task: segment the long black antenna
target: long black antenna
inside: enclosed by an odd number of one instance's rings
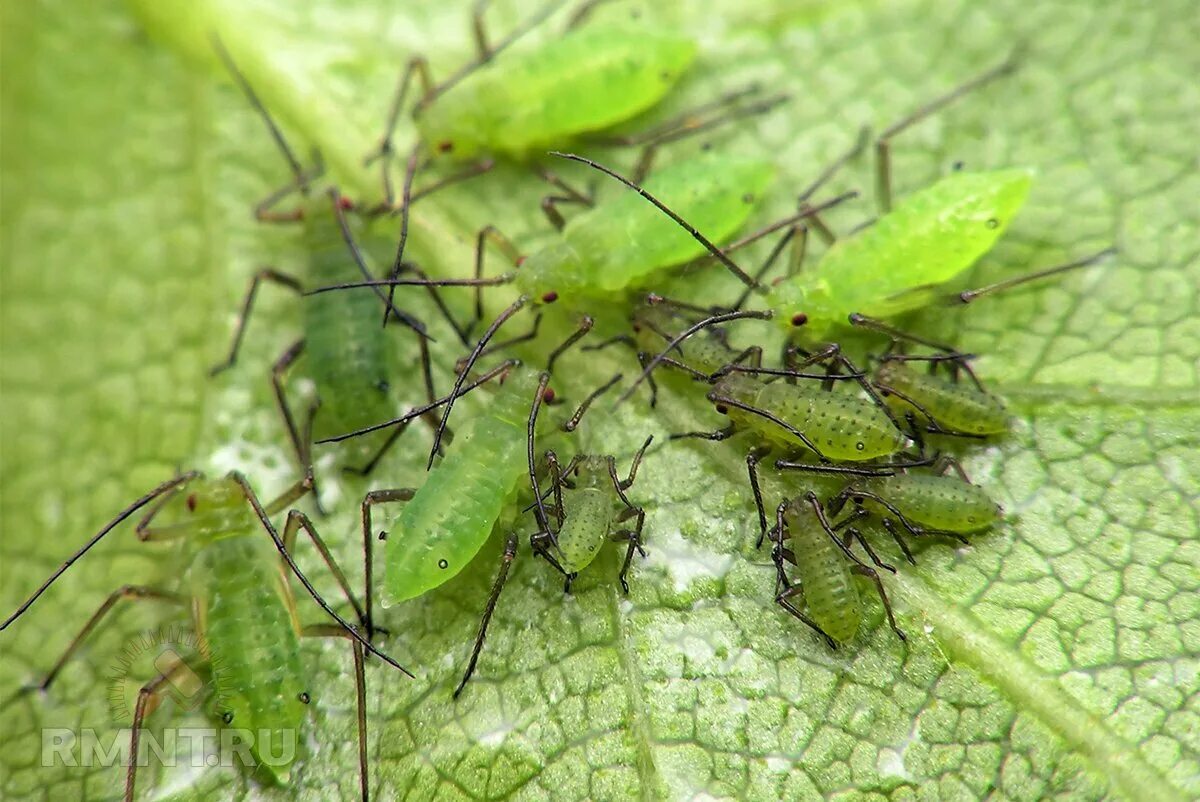
[[[342,197],[336,188],[330,188],[329,193],[332,200],[334,213],[343,239],[365,282],[374,282],[375,278],[371,272],[346,220]],[[429,341],[434,339],[428,334],[425,326],[419,319],[395,307],[391,295],[385,295],[381,289],[372,283],[375,292],[387,309],[406,325]]]
[[[1089,256],[1064,264],[1007,279],[982,287],[963,291],[952,296],[950,300],[964,303],[969,303],[983,296],[1002,291],[1025,283],[1042,279],[1061,273],[1091,265],[1117,252],[1116,246],[1112,246]]]
[[[754,311],[732,311],[711,316],[694,324],[671,340],[666,347],[649,362],[638,377],[631,385],[617,400],[618,405],[626,400],[641,382],[650,376],[654,369],[683,341],[702,330],[709,327],[734,320],[749,319],[769,320],[774,316],[772,311]]]
[[[535,451],[536,427],[538,415],[550,377],[549,371],[543,371],[539,376],[539,382],[531,406],[527,427],[527,457],[530,485],[535,497],[535,512],[540,532],[550,532],[549,525],[543,499],[537,479]]]
[[[550,150],[550,155],[582,163],[591,167],[617,180],[629,188],[635,191],[667,215],[699,242],[717,259],[744,284],[751,287],[757,286],[755,280],[701,233],[677,214],[643,188],[612,170],[590,159],[577,155]]]
[[[450,395],[450,400],[446,405],[441,419],[436,430],[430,455],[427,465],[427,470],[431,469],[439,448],[453,405],[468,374],[483,352],[487,344],[505,322],[520,310],[528,301],[527,296],[522,295],[511,305],[507,308],[492,322],[476,344],[459,374]]]
[[[6,628],[19,617],[69,568],[113,529],[140,509],[156,499],[174,490],[180,486],[203,475],[197,471],[189,471],[159,485],[129,505],[110,521],[86,543],[73,554],[52,574],[9,616],[0,625],[0,632]]]
[[[210,36],[216,53],[247,99],[264,121],[272,137],[287,161],[296,179],[296,186],[303,191],[307,190],[308,180],[296,156],[264,104],[236,64],[219,36],[214,31]]]

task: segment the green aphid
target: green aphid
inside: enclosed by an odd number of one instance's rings
[[[312,475],[312,438],[362,427],[394,414],[397,403],[388,378],[395,372],[397,357],[394,340],[379,328],[377,313],[381,302],[418,335],[426,394],[431,401],[434,396],[424,324],[412,315],[395,308],[379,288],[375,299],[366,294],[325,294],[302,299],[302,337],[287,348],[272,367],[272,381],[280,411],[301,466]],[[263,104],[218,39],[213,45],[253,107],[258,111],[295,174],[295,184],[271,196],[256,207],[256,216],[262,221],[299,223],[307,260],[300,275],[292,275],[273,268],[262,268],[251,280],[238,319],[229,357],[211,370],[214,375],[234,365],[260,284],[267,281],[300,294],[307,288],[346,280],[360,274],[373,280],[373,274],[357,252],[358,264],[349,257],[344,242],[353,228],[362,228],[362,220],[347,221],[344,213],[351,204],[334,190],[308,199],[311,176],[304,174],[293,152]],[[316,398],[303,425],[299,423],[285,392],[285,374],[303,354],[306,373],[315,386]],[[372,454],[364,449],[361,455],[369,459],[357,472],[368,473],[396,440],[390,437]],[[298,206],[288,211],[274,211],[275,204],[295,191],[303,196]]]
[[[212,675],[212,711],[225,725],[252,734],[249,744],[260,772],[286,785],[297,755],[295,736],[303,722],[311,697],[300,655],[300,637],[343,637],[352,640],[357,688],[359,741],[365,743],[363,649],[369,651],[410,676],[408,671],[376,648],[328,606],[290,556],[297,532],[303,528],[322,555],[349,602],[362,619],[362,610],[321,539],[302,512],[290,511],[282,539],[267,517],[284,509],[312,488],[307,478],[263,508],[246,479],[237,472],[211,481],[191,471],[162,484],[124,509],[56,570],[0,627],[1,631],[18,618],[75,562],[118,525],[142,508],[154,503],[135,529],[141,541],[185,541],[188,559],[182,589],[165,589],[129,584],[113,592],[97,609],[36,689],[46,691],[66,663],[98,625],[122,601],[151,600],[191,611],[200,653],[187,662],[178,659],[158,668],[163,672],[141,688],[132,721],[130,755],[137,755],[144,719],[177,684],[191,682],[197,669]],[[284,567],[291,570],[336,624],[301,625]],[[134,800],[137,768],[134,761],[126,774],[125,801]],[[186,489],[181,510],[176,503],[172,522],[155,525],[157,518]],[[366,753],[360,748],[360,784],[362,800],[368,799]],[[261,529],[270,537],[271,544],[257,534]]]
[[[576,454],[563,469],[555,452],[547,449],[540,463],[534,449],[538,414],[544,393],[537,393],[529,419],[527,449],[527,467],[538,530],[530,536],[530,550],[544,558],[566,577],[564,592],[568,592],[577,574],[591,565],[607,542],[626,543],[625,557],[618,576],[623,592],[628,593],[627,576],[635,553],[645,554],[642,548],[642,535],[645,511],[631,502],[625,492],[634,484],[643,455],[654,438],[648,437],[632,460],[628,476],[623,480],[618,477],[614,456]],[[517,552],[518,536],[514,530],[508,537],[501,567],[486,605],[468,665],[454,695],[460,695],[474,672],[485,640],[487,629]],[[588,396],[562,428],[572,432],[593,402],[621,379],[619,375]],[[544,471],[549,473],[553,503],[547,505],[537,476]],[[539,386],[543,391],[550,377],[543,372]]]
[[[878,567],[894,570],[878,560],[857,529],[840,524],[832,527],[821,504],[813,491],[780,503],[776,509],[775,524],[769,531],[765,526],[766,515],[759,495],[754,463],[750,462],[751,483],[754,488],[762,532],[760,540],[765,537],[774,541],[773,556],[777,573],[776,600],[779,605],[820,634],[833,649],[855,637],[862,623],[862,604],[855,578],[863,575],[872,581],[883,603],[891,628],[903,642],[907,638],[895,621],[888,598],[876,570],[859,559],[849,547],[857,539]],[[786,563],[793,564],[796,583],[788,578]],[[795,604],[797,598],[803,598],[804,610]]]

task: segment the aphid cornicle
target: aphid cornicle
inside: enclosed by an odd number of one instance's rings
[[[312,436],[358,428],[395,413],[395,399],[388,380],[396,365],[395,341],[378,330],[376,312],[382,299],[419,337],[426,393],[431,401],[434,396],[424,324],[411,315],[394,308],[379,289],[377,299],[365,294],[332,294],[306,298],[301,305],[303,316],[303,337],[288,347],[274,364],[271,377],[278,405],[295,453],[305,471],[312,471]],[[308,256],[302,276],[293,276],[272,268],[261,269],[252,279],[242,306],[228,358],[213,368],[213,375],[234,366],[260,284],[267,281],[301,294],[306,286],[326,284],[356,276],[355,263],[347,257],[341,229],[361,223],[345,219],[347,203],[334,189],[287,212],[272,211],[274,206],[286,193],[278,193],[255,207],[258,219],[275,222],[299,222],[303,228],[303,246]],[[295,173],[295,185],[288,189],[306,194],[311,177],[304,174],[291,150],[263,104],[218,39],[213,44],[233,78],[261,117]],[[291,366],[304,354],[306,375],[314,382],[317,400],[308,411],[308,421],[301,426],[287,398],[284,379]],[[373,456],[365,449],[361,455],[369,459],[358,471],[369,472],[395,440],[384,441]],[[370,269],[362,262],[358,268],[372,279]]]
[[[627,479],[619,480],[614,456],[578,454],[563,469],[553,449],[544,453],[545,468],[549,473],[554,504],[546,504],[537,476],[543,469],[535,452],[538,416],[549,378],[549,373],[541,373],[527,424],[526,452],[528,472],[538,530],[530,536],[530,550],[541,556],[566,577],[564,592],[568,592],[577,574],[593,562],[607,541],[627,543],[625,556],[618,578],[624,592],[628,593],[627,575],[635,553],[646,554],[642,548],[642,533],[645,517],[644,510],[631,503],[625,493],[634,483],[641,460],[654,437],[648,437],[632,460]],[[467,667],[454,695],[459,696],[474,672],[486,637],[488,626],[506,582],[519,543],[514,530],[509,536],[500,568],[485,608]],[[621,379],[618,375],[588,396],[562,428],[572,432],[593,402]],[[556,520],[556,525],[550,524],[551,514]],[[633,526],[622,526],[633,520]]]
[[[236,472],[212,481],[193,471],[163,483],[124,509],[49,577],[12,615],[0,623],[0,631],[21,616],[70,566],[123,521],[152,504],[135,529],[141,541],[186,540],[191,549],[186,581],[180,590],[126,584],[108,596],[82,628],[36,689],[45,691],[86,638],[122,600],[153,600],[191,609],[197,639],[204,647],[197,659],[209,662],[222,724],[254,733],[249,745],[256,759],[278,782],[287,783],[296,755],[294,739],[311,698],[300,656],[299,637],[346,637],[352,640],[357,688],[361,799],[368,799],[365,733],[363,654],[364,648],[407,674],[407,670],[375,648],[323,600],[290,555],[298,530],[303,529],[313,541],[361,622],[362,610],[329,552],[302,512],[290,511],[282,539],[268,518],[310,491],[309,479],[300,481],[264,509],[246,479]],[[167,668],[140,690],[133,718],[125,793],[126,802],[134,801],[139,747],[143,721],[186,664]],[[284,563],[337,625],[300,626]],[[172,522],[155,525],[156,518],[186,489],[183,505]],[[275,549],[256,533],[261,529],[269,535]]]

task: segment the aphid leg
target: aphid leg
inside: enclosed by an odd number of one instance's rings
[[[463,169],[438,179],[424,186],[413,190],[409,202],[413,204],[446,188],[482,175],[495,168],[495,159],[485,158]],[[393,214],[399,210],[392,209]]]
[[[880,522],[900,548],[908,562],[913,565],[917,564],[915,558],[907,544],[888,518],[882,518]]]
[[[906,529],[915,537],[928,536],[946,536],[957,540],[966,546],[971,542],[961,533],[947,530],[925,528],[914,524],[890,502],[877,494],[859,489],[854,489],[851,495],[857,500],[868,499],[882,506]]]
[[[898,626],[893,613],[892,608],[881,579],[877,572],[869,566],[859,563],[849,567],[852,571],[868,578],[872,581],[883,604],[888,621],[890,626],[901,641],[907,642],[907,636]],[[861,543],[866,543],[855,529],[850,529],[847,534],[853,534]]]
[[[992,81],[1013,71],[1016,67],[1015,51],[1003,63],[960,84],[944,94],[925,104],[910,114],[889,126],[880,134],[875,143],[877,168],[876,185],[877,203],[882,213],[888,213],[892,207],[892,193],[890,147],[892,138],[962,97]]]
[[[257,219],[267,222],[291,222],[301,219],[302,211],[298,210],[288,213],[271,212],[271,208],[281,199],[294,190],[306,192],[310,181],[315,177],[307,174],[301,167],[298,159],[264,104],[237,65],[219,37],[213,33],[211,40],[215,52],[250,104],[263,120],[272,138],[288,163],[295,179],[285,191],[273,193],[256,206],[255,213]],[[320,175],[322,166],[318,163],[315,175]]]
[[[243,475],[235,471],[228,474],[228,478],[238,485],[244,497],[290,570],[321,609],[338,623],[353,639],[362,644],[365,649],[393,667],[411,677],[411,673],[392,658],[374,647],[359,631],[337,613],[319,593],[296,563],[278,533],[249,483]]]
[[[594,325],[594,319],[589,316],[585,315],[581,317],[577,329],[552,351],[547,360],[546,367],[547,372],[552,373],[556,361],[568,350],[591,331]]]
[[[623,530],[613,533],[611,539],[618,542],[623,540],[629,542],[618,578],[624,594],[628,595],[629,589],[627,578],[635,551],[645,558],[646,554],[642,546],[642,533],[644,524],[645,514],[643,508],[629,507],[618,521],[628,520],[631,516],[637,519],[633,530]]]
[[[386,197],[390,203],[392,196],[388,171],[393,153],[392,137],[405,103],[410,86],[414,79],[419,82],[421,90],[421,102],[433,95],[434,85],[428,63],[424,56],[415,56],[408,61],[402,71],[392,98],[383,133],[378,146],[364,159],[364,165],[369,165],[379,159],[383,160],[382,173]]]
[[[602,350],[617,344],[622,344],[636,348],[636,341],[630,334],[617,334],[600,342],[589,345],[581,346],[581,350],[586,352]]]
[[[818,177],[799,194],[797,200],[798,205],[802,208],[816,192],[826,184],[848,163],[858,158],[865,148],[870,136],[870,126],[864,126],[859,129],[854,145],[824,167]]]
[[[944,475],[947,469],[953,469],[964,483],[971,484],[971,480],[958,460],[952,456],[947,454],[939,454],[932,465],[931,470],[935,475]]]
[[[412,315],[394,306],[392,294],[385,294],[371,272],[351,230],[345,214],[345,203],[336,188],[331,188],[328,193],[333,213],[343,240],[359,272],[365,278],[363,283],[344,285],[335,285],[334,289],[351,286],[369,286],[385,307],[385,321],[390,313],[423,338],[428,338],[424,324]],[[398,260],[392,271],[397,274],[403,267],[403,263]],[[331,288],[318,288],[304,294],[317,294]],[[396,284],[386,281],[382,284],[388,286],[390,292],[394,292]],[[402,227],[402,237],[406,237],[406,229]],[[403,224],[407,225],[407,216]]]
[[[484,274],[484,257],[486,243],[490,242],[497,247],[514,267],[519,266],[522,260],[520,252],[510,239],[492,225],[487,225],[477,232],[474,256],[474,276],[476,280],[482,279]],[[472,326],[476,323],[481,322],[483,317],[482,285],[476,285],[474,292],[474,316]]]
[[[449,324],[462,344],[466,347],[470,347],[469,331],[460,325],[443,300],[436,284],[432,282],[428,274],[415,264],[407,262],[402,265],[400,275],[411,273],[424,281],[431,282],[425,285],[431,298],[442,316]],[[421,338],[422,343],[426,338]]]
[[[475,363],[489,342],[502,325],[522,308],[528,300],[526,296],[521,296],[511,305],[498,315],[479,340],[458,375],[445,407],[434,437],[433,445],[427,465],[427,469],[431,468],[438,451],[454,402],[459,396],[467,376]]]
[[[365,607],[363,619],[370,639],[376,630],[373,623],[373,548],[374,539],[371,517],[372,508],[377,504],[398,502],[411,500],[417,491],[413,488],[394,488],[368,491],[364,496],[360,506],[360,516],[363,546],[364,582],[364,597]]]
[[[770,421],[794,436],[823,462],[827,463],[829,460],[810,438],[790,424],[768,411],[745,403],[733,397],[725,396],[714,390],[707,395],[708,399],[716,405],[736,408],[759,416]]]
[[[74,654],[78,648],[104,618],[115,610],[119,601],[157,601],[186,606],[189,600],[176,593],[139,585],[123,585],[109,595],[70,642],[64,651],[49,670],[42,681],[28,689],[35,689],[43,692],[47,691],[64,666]]]
[[[597,7],[610,0],[585,0],[572,14],[567,23],[565,30],[569,31],[585,23],[595,9]]]
[[[285,211],[278,211],[274,208],[283,200],[298,192],[307,195],[311,183],[324,174],[324,165],[320,162],[319,153],[315,153],[316,165],[302,172],[285,185],[273,191],[255,204],[253,211],[256,221],[266,223],[295,223],[301,221],[305,215],[304,207],[298,207]]]
[[[867,554],[874,566],[888,571],[894,574],[896,571],[895,567],[881,561],[860,531],[854,528],[851,528],[842,534],[842,542],[848,549],[853,541],[857,541],[862,547]]]
[[[875,405],[886,415],[898,431],[905,432],[904,428],[895,414],[882,398],[863,372],[844,354],[840,352],[833,359],[841,363]]]
[[[413,146],[406,164],[402,187],[401,202],[402,206],[400,210],[401,222],[396,254],[388,278],[393,279],[397,278],[404,263],[403,257],[407,242],[410,224],[412,188],[416,173],[419,167],[419,158],[422,144],[418,141]],[[391,285],[388,290],[382,325],[386,327],[392,310],[396,285]],[[393,202],[392,189],[385,161],[384,171],[385,199],[390,206]]]
[[[346,465],[342,466],[342,472],[362,476],[369,475],[408,427],[410,421],[406,421],[395,427],[372,457],[363,465],[358,467]],[[437,425],[435,421],[430,425]]]
[[[638,469],[646,451],[653,441],[653,435],[650,435],[644,442],[632,460],[630,470],[626,479],[620,483],[620,489],[625,490],[632,486],[636,479]]]
[[[658,386],[652,374],[647,374],[647,384],[650,390],[649,408],[655,409],[657,405],[658,395]],[[673,359],[665,359],[661,362],[693,373],[698,375],[701,373]],[[639,364],[644,371],[649,361],[652,357],[648,354],[638,350],[637,357]]]
[[[687,438],[693,438],[706,439],[712,441],[721,441],[731,438],[735,433],[735,428],[733,423],[723,428],[710,432],[695,431],[691,432],[675,433],[668,435],[668,440],[675,440]]]
[[[544,215],[555,229],[561,231],[567,222],[557,207],[561,204],[576,204],[589,208],[594,206],[594,200],[591,195],[575,188],[556,173],[542,166],[534,166],[534,171],[537,176],[555,188],[559,194],[550,194],[543,196],[540,206]]]
[[[583,417],[591,406],[594,401],[610,389],[623,378],[622,374],[617,374],[604,384],[589,394],[580,404],[572,415],[562,426],[563,431],[572,432],[577,428]]]
[[[474,671],[486,636],[486,632],[500,595],[507,580],[511,565],[516,555],[518,544],[518,536],[515,531],[509,533],[505,546],[499,571],[485,607],[468,665],[461,680],[453,694],[454,698],[458,698]]]
[[[536,429],[537,420],[550,378],[549,372],[542,372],[532,400],[527,425],[527,464],[530,486],[534,494],[535,514],[540,532],[549,532],[550,530],[542,494],[537,479],[537,467],[535,455]],[[555,486],[559,485],[556,479]]]
[[[172,688],[171,683],[177,673],[193,669],[182,661],[144,685],[139,690],[131,727],[129,761],[127,766],[124,802],[134,802],[135,798],[136,778],[137,768],[139,764],[139,750],[142,725],[147,714],[157,708],[161,696]]]
[[[279,410],[298,461],[306,477],[313,477],[313,471],[308,447],[301,435],[288,401],[284,384],[284,377],[291,366],[303,353],[306,340],[300,339],[287,348],[275,362],[271,372],[271,380]]]
[[[543,315],[540,311],[535,314],[533,322],[529,330],[523,334],[517,335],[506,340],[490,344],[489,346],[480,353],[480,357],[487,356],[491,354],[505,349],[517,344],[534,340],[538,336]],[[464,362],[460,360],[456,366],[456,370],[460,370]]]
[[[599,140],[601,144],[623,147],[642,147],[633,176],[633,181],[640,184],[651,170],[658,148],[663,146],[713,129],[737,120],[766,113],[788,99],[788,94],[778,94],[744,105],[741,101],[760,92],[761,88],[756,82],[726,93],[713,100],[691,108],[647,130],[629,135],[604,137],[589,137],[592,141]]]
[[[979,288],[966,290],[951,296],[950,300],[957,301],[966,304],[986,295],[1001,291],[1030,282],[1075,269],[1088,266],[1117,252],[1117,247],[1110,246],[1104,250],[1077,260],[1053,267],[1021,275]]]
[[[358,747],[360,798],[363,802],[369,802],[369,777],[367,747],[366,700],[364,652],[360,644],[352,638],[343,630],[335,625],[318,624],[303,627],[299,634],[307,638],[347,638],[352,648],[356,694],[356,715]]]
[[[789,226],[783,235],[779,237],[761,266],[753,276],[755,283],[760,284],[789,243],[798,238],[802,255],[807,236],[807,226],[800,224],[794,224]],[[730,309],[736,311],[743,307],[753,293],[754,287],[745,287]],[[734,250],[732,245],[725,250]]]
[[[746,458],[749,479],[757,511],[760,527],[760,534],[755,544],[755,550],[760,549],[767,534],[767,524],[766,513],[757,472],[757,467],[760,457],[756,450],[752,450]]]
[[[209,376],[215,376],[234,365],[236,361],[258,290],[260,284],[267,281],[275,283],[299,294],[304,291],[301,282],[294,277],[271,268],[262,268],[252,277],[239,313],[230,350],[226,360],[213,366],[209,372]]]
[[[713,315],[694,324],[687,329],[670,340],[667,344],[645,367],[640,375],[626,391],[618,399],[617,406],[631,395],[639,384],[653,372],[654,368],[663,361],[685,340],[698,332],[728,321],[750,319],[769,320],[774,314],[769,311],[736,311]]]
[[[302,530],[306,533],[357,616],[360,623],[371,638],[372,630],[367,621],[366,612],[351,590],[345,574],[308,517],[301,511],[294,509],[288,513],[282,538],[286,550],[294,555],[297,530]]]
[[[565,511],[562,494],[562,488],[566,482],[564,473],[561,469],[557,455],[553,450],[547,450],[544,455],[547,463],[553,485],[551,489],[555,500],[554,505],[559,531],[562,527],[565,519]],[[575,463],[574,457],[568,465],[568,469],[572,468]]]
[[[798,470],[827,475],[837,475],[867,477],[893,476],[896,472],[895,466],[888,464],[877,465],[869,464],[848,465],[830,464],[815,464],[778,459],[775,463],[776,470]]]

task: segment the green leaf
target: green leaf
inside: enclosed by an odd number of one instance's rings
[[[932,2],[836,8],[715,1],[651,12],[650,19],[694,33],[703,44],[700,68],[655,119],[753,78],[793,92],[785,109],[713,137],[718,146],[774,155],[783,175],[761,219],[767,220],[867,123],[877,129],[1026,43],[1021,69],[895,140],[898,191],[920,188],[961,160],[970,168],[1033,166],[1039,175],[1030,204],[971,278],[977,284],[1118,244],[1121,256],[1102,267],[960,310],[929,310],[911,323],[980,354],[980,371],[1011,399],[1018,415],[1013,436],[970,457],[968,469],[1009,510],[1009,521],[960,549],[934,544],[886,584],[910,641],[898,643],[871,597],[866,632],[834,653],[772,603],[773,573],[756,535],[737,443],[670,444],[650,452],[632,496],[647,506],[648,560],[636,566],[628,602],[616,590],[614,553],[581,577],[569,598],[547,565],[521,554],[496,614],[474,683],[457,703],[451,698],[499,560],[500,538],[443,590],[386,612],[386,648],[418,673],[412,682],[374,662],[368,666],[371,784],[377,798],[626,799],[630,798],[1177,799],[1200,796],[1200,562],[1196,498],[1200,496],[1200,329],[1195,128],[1200,97],[1195,4]],[[226,351],[234,311],[256,265],[296,269],[304,257],[294,231],[254,224],[248,208],[287,176],[258,120],[212,62],[206,34],[218,31],[298,144],[319,145],[333,178],[359,195],[373,186],[356,161],[375,139],[399,67],[420,50],[442,76],[471,55],[467,3],[402,8],[380,1],[257,4],[102,0],[90,4],[12,3],[3,6],[0,293],[0,613],[12,608],[113,513],[180,466],[245,470],[265,498],[296,475],[267,383],[268,365],[299,333],[294,300],[265,290],[238,368],[213,381],[205,373]],[[44,674],[107,593],[122,583],[168,583],[180,572],[171,547],[140,545],[125,526],[80,563],[0,639],[0,795],[7,799],[104,799],[120,796],[120,767],[42,765],[46,728],[93,729],[102,744],[121,743],[109,696],[123,651],[181,616],[150,603],[131,606],[95,633],[47,694],[8,695]],[[351,799],[358,789],[350,655],[343,643],[306,643],[314,701],[292,787],[270,788],[236,768],[148,767],[139,776],[140,795],[188,799]],[[543,187],[525,171],[509,167],[417,206],[412,253],[440,274],[468,274],[474,230],[493,222],[531,249],[549,234],[536,209]],[[667,380],[657,414],[637,402],[592,416],[579,446],[628,456],[645,435],[718,425],[689,384]],[[318,466],[334,516],[317,521],[348,570],[357,566],[357,502],[369,484],[339,478],[333,451]],[[429,434],[415,428],[368,486],[418,483]],[[615,352],[579,357],[560,390],[573,398],[633,360]],[[708,268],[664,287],[700,298],[727,298],[735,286]],[[168,706],[153,716],[152,731],[212,721]],[[866,159],[847,173],[844,186],[872,186]],[[512,3],[488,13],[498,31],[518,18]],[[841,231],[870,213],[865,205],[832,217]],[[597,310],[605,334],[620,326],[620,310]],[[437,358],[447,370],[457,351],[443,332]],[[319,561],[305,549],[301,563],[319,577]],[[301,618],[318,621],[319,611],[301,600]],[[395,231],[379,230],[381,261]]]

